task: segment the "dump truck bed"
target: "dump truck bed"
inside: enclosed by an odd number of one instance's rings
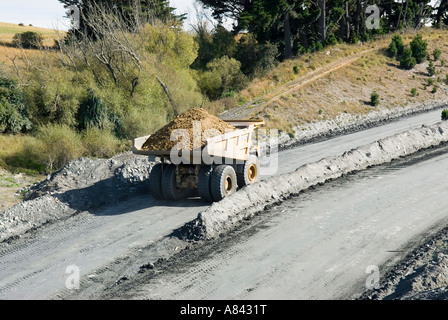
[[[246,161],[248,158],[252,147],[252,135],[255,129],[259,128],[265,124],[263,120],[226,120],[226,122],[232,125],[237,129],[233,131],[207,139],[204,147],[201,148],[201,152],[212,157],[216,157],[227,158]],[[146,150],[141,148],[150,136],[145,136],[134,139],[132,152],[135,154],[167,158],[170,158],[171,150]]]

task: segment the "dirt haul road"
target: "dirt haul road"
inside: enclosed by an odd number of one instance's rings
[[[406,248],[414,241],[420,241],[421,235],[430,230],[434,233],[448,222],[447,211],[443,200],[448,194],[448,182],[442,173],[448,165],[448,144],[442,148],[433,149],[330,182],[313,190],[308,190],[296,197],[270,209],[252,219],[228,237],[214,241],[196,251],[188,252],[161,272],[149,272],[145,275],[109,292],[104,297],[127,299],[223,299],[265,300],[270,299],[294,300],[325,299],[357,299],[363,292],[371,290],[375,284],[384,280],[383,276],[392,265],[407,252]]]
[[[147,195],[133,197],[129,200],[119,202],[113,206],[104,205],[94,211],[82,206],[73,217],[54,222],[50,225],[32,232],[10,243],[2,243],[0,247],[0,299],[48,299],[67,297],[96,298],[103,290],[107,290],[117,283],[122,283],[144,268],[153,269],[152,264],[189,245],[175,237],[168,236],[186,223],[196,218],[199,213],[209,206],[195,199],[178,202],[166,202],[156,201]],[[429,125],[440,121],[440,109],[410,118],[406,118],[377,129],[371,129],[338,138],[337,142],[330,140],[281,152],[278,163],[279,169],[275,174],[292,172],[303,164],[316,159],[340,154],[342,152],[395,133],[425,124]],[[76,290],[76,281],[70,282],[80,276],[80,290]]]

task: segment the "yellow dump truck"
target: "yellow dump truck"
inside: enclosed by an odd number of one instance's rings
[[[146,150],[141,148],[150,136],[141,137],[134,140],[132,152],[135,154],[148,156],[160,160],[152,169],[149,180],[149,190],[153,197],[160,200],[178,200],[193,196],[200,196],[204,201],[211,202],[219,201],[241,188],[258,180],[260,169],[258,158],[260,151],[260,146],[255,142],[258,129],[265,124],[263,120],[232,120],[227,122],[234,126],[236,130],[207,139],[204,146],[190,152],[181,152],[181,150]]]

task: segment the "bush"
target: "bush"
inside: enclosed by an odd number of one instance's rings
[[[436,71],[436,69],[432,61],[430,61],[428,65],[427,69],[429,76],[431,76],[435,75]]]
[[[335,33],[331,33],[327,38],[325,41],[326,45],[336,45],[338,42],[338,40],[334,34]]]
[[[223,97],[226,92],[242,90],[247,80],[245,76],[241,71],[241,63],[235,59],[225,56],[213,60],[207,64],[208,71],[200,74],[198,84],[204,94],[211,100],[216,100]]]
[[[251,79],[263,76],[277,65],[278,51],[277,45],[268,42],[263,44],[258,43],[254,35],[250,34],[242,36],[238,43],[235,57],[241,64],[241,70],[245,75]]]
[[[32,125],[29,119],[29,113],[25,101],[25,96],[18,86],[16,82],[8,79],[0,77],[0,132],[5,133],[11,133],[15,134],[21,132],[26,131],[31,129]]]
[[[437,86],[433,86],[433,90],[432,88],[431,93],[433,93],[433,94],[437,92]]]
[[[404,45],[402,39],[400,35],[394,35],[392,38],[391,42],[387,50],[389,56],[398,58],[401,57],[404,52]]]
[[[434,48],[433,55],[434,61],[436,61],[440,58],[441,54],[441,50],[436,48],[435,50]],[[443,67],[444,62],[442,65]]]
[[[413,57],[412,50],[409,48],[408,48],[404,50],[404,51],[400,61],[400,67],[404,69],[413,69],[416,64],[417,63],[415,58]]]
[[[295,65],[293,68],[294,74],[299,74],[300,72],[299,67]]]
[[[418,33],[413,39],[410,45],[412,51],[412,55],[415,59],[418,64],[422,63],[423,62],[427,59],[428,55],[427,46],[427,42],[423,40],[422,36]]]
[[[414,97],[418,95],[417,90],[416,88],[412,88],[411,91],[411,95]]]
[[[373,91],[370,98],[371,104],[374,106],[378,106],[380,101],[379,100],[379,94],[375,91]]]
[[[398,50],[396,46],[395,42],[392,41],[389,46],[387,50],[387,52],[389,56],[394,58],[397,57],[398,53]]]
[[[36,140],[26,146],[26,150],[28,154],[43,164],[48,172],[60,169],[69,162],[83,155],[84,153],[84,149],[79,136],[76,132],[66,125],[47,125],[39,128],[36,136]]]
[[[78,110],[77,116],[77,120],[78,124],[80,130],[84,130],[88,128],[95,127],[100,129],[104,129],[108,123],[108,117],[107,108],[104,101],[96,96],[92,89],[87,89],[87,97],[85,101],[81,104]]]
[[[22,47],[26,49],[33,49],[37,48],[42,47],[43,43],[43,36],[40,34],[36,32],[30,31],[26,31],[28,32],[19,33],[14,35],[13,40],[13,45],[17,47]]]
[[[444,120],[448,120],[448,109],[444,109],[442,112],[441,119]]]
[[[93,127],[86,129],[82,136],[82,140],[87,156],[91,157],[106,158],[110,158],[118,152],[120,146],[120,142],[110,131],[97,128],[98,127]]]

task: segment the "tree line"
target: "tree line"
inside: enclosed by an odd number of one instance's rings
[[[377,34],[383,34],[407,28],[420,29],[423,25],[430,24],[438,28],[444,27],[448,22],[448,0],[438,0],[433,3],[428,0],[379,0],[371,1],[353,0],[349,1],[333,0],[280,0],[276,1],[268,0],[197,0],[206,7],[212,10],[214,18],[221,22],[226,17],[235,20],[233,31],[236,33],[245,30],[255,34],[257,40],[263,43],[269,42],[279,44],[283,58],[287,59],[320,45],[331,44],[338,40],[349,42],[365,41]],[[371,13],[367,9],[374,4],[379,10],[379,28],[369,28],[368,24]]]

